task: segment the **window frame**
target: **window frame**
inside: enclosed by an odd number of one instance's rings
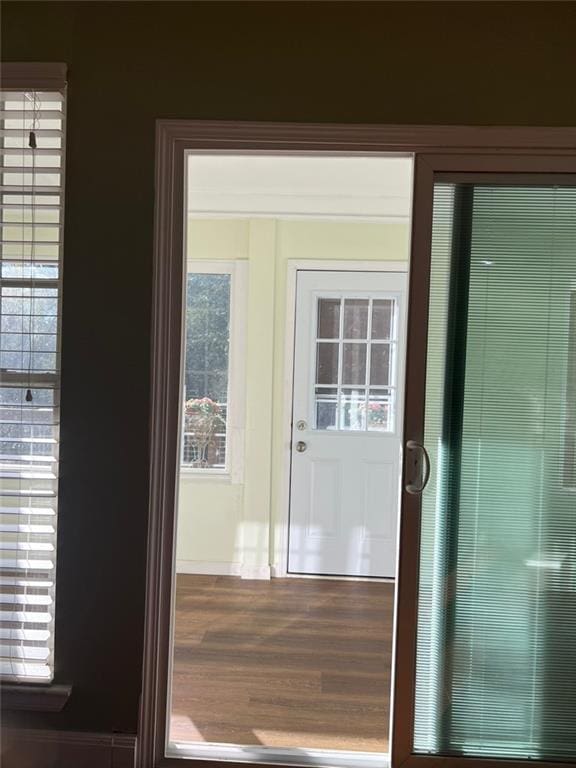
[[[246,336],[247,282],[249,265],[246,259],[229,260],[217,259],[198,259],[188,256],[186,260],[186,274],[219,274],[230,275],[229,336],[228,365],[228,390],[226,424],[226,451],[224,467],[190,467],[180,460],[180,481],[185,482],[195,482],[199,480],[226,481],[235,484],[242,483],[244,468],[245,404],[246,394],[245,367]],[[186,334],[186,314],[184,310],[183,328],[182,370],[183,374],[182,391],[184,390]],[[180,444],[183,445],[183,433]],[[186,305],[184,297],[184,309]]]
[[[59,263],[60,267],[58,305],[58,322],[56,355],[60,355],[63,334],[62,311],[64,240],[66,197],[67,101],[67,67],[66,63],[20,62],[2,62],[2,92],[16,91],[59,92],[63,95],[63,134],[61,167],[61,182],[59,188],[61,199],[60,235],[59,242],[60,252]],[[2,690],[2,708],[9,710],[20,710],[50,712],[58,712],[63,709],[72,692],[72,684],[59,680],[59,667],[56,641],[58,625],[58,613],[57,590],[60,537],[59,532],[59,516],[56,516],[56,542],[54,579],[55,583],[54,591],[56,598],[53,605],[54,617],[52,626],[53,638],[52,679],[46,682],[21,680],[0,681]],[[62,397],[61,376],[61,362],[57,373],[38,375],[39,380],[45,382],[50,379],[56,383],[51,391],[58,391],[61,406]],[[58,480],[60,479],[60,459],[58,465]],[[19,377],[14,374],[9,376],[15,380]],[[58,481],[58,494],[60,486]]]
[[[208,121],[158,120],[157,124],[154,283],[153,306],[150,489],[143,680],[136,759],[136,768],[161,768],[180,765],[184,757],[166,757],[168,710],[175,545],[175,500],[177,483],[180,373],[181,348],[185,169],[185,152],[211,152],[312,154],[357,153],[367,155],[402,152],[415,153],[415,167],[409,296],[409,316],[404,423],[405,440],[421,437],[423,409],[422,390],[427,304],[427,253],[431,232],[431,184],[435,173],[446,171],[497,173],[502,170],[525,173],[546,171],[562,173],[576,171],[576,129],[560,128],[253,123]],[[525,768],[525,762],[505,759],[486,760],[411,754],[416,625],[415,605],[419,524],[419,498],[403,491],[393,670],[391,763],[393,767],[436,768],[467,766],[471,768]],[[201,757],[201,765],[217,768],[225,757]],[[237,767],[245,763],[230,755],[227,760]],[[558,768],[558,764],[533,762],[545,768]],[[404,467],[403,487],[411,468]]]

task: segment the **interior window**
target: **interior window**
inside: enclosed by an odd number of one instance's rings
[[[187,273],[185,336],[185,391],[182,463],[183,467],[198,469],[227,469],[227,422],[229,373],[231,274]]]

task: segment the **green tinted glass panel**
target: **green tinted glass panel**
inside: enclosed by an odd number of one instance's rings
[[[576,756],[576,507],[574,462],[576,391],[576,189],[568,187],[467,186],[442,184],[435,187],[424,439],[434,468],[422,504],[415,731],[415,752],[559,760],[573,763]]]

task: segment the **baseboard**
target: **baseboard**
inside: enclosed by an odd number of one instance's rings
[[[354,582],[368,582],[395,583],[395,577],[370,577],[348,576],[336,576],[317,574],[304,574],[290,573],[278,566],[271,566],[271,578],[307,579],[339,581]]]
[[[176,572],[184,574],[211,575],[220,575],[241,576],[242,565],[239,563],[214,562],[183,560],[177,560],[176,565]]]
[[[240,574],[242,579],[265,580],[270,580],[271,576],[271,568],[269,565],[263,566],[254,566],[242,565],[241,572]]]
[[[176,565],[176,572],[179,574],[185,574],[235,576],[245,579],[264,580],[269,580],[271,576],[271,566],[252,566],[239,563],[213,562],[181,560],[177,560]]]
[[[79,768],[134,768],[136,736],[128,734],[94,733],[67,731],[6,728],[3,732],[2,744],[0,754],[2,768]]]

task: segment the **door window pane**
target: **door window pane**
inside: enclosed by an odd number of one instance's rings
[[[363,343],[343,343],[342,385],[365,385],[366,381],[366,359],[367,345]]]
[[[563,486],[567,381],[570,357],[570,296],[576,281],[576,189],[567,187],[437,186],[435,192],[426,384],[425,439],[432,466],[431,480],[423,495],[422,506],[415,729],[415,752],[573,761],[576,756],[576,666],[574,662],[576,630],[576,537],[574,493]]]
[[[317,384],[337,384],[338,380],[338,368],[339,348],[338,344],[332,343],[317,343],[317,357],[316,380]]]
[[[338,339],[340,330],[340,311],[341,299],[319,299],[318,304],[318,338],[323,339]]]
[[[369,430],[384,431],[390,431],[393,429],[392,420],[392,394],[387,390],[383,391],[379,390],[370,390],[367,411],[367,427]]]
[[[365,430],[366,426],[366,393],[364,389],[346,389],[342,389],[341,398],[341,421],[340,428],[347,430]]]
[[[370,384],[375,385],[386,386],[390,384],[390,344],[371,344]]]
[[[369,299],[344,299],[344,321],[343,338],[348,339],[367,339]]]
[[[316,387],[316,428],[324,430],[337,428],[338,388],[326,388]]]
[[[391,338],[392,322],[394,301],[390,299],[376,299],[373,301],[372,314],[372,324],[371,335],[372,339],[382,339],[387,340]]]

